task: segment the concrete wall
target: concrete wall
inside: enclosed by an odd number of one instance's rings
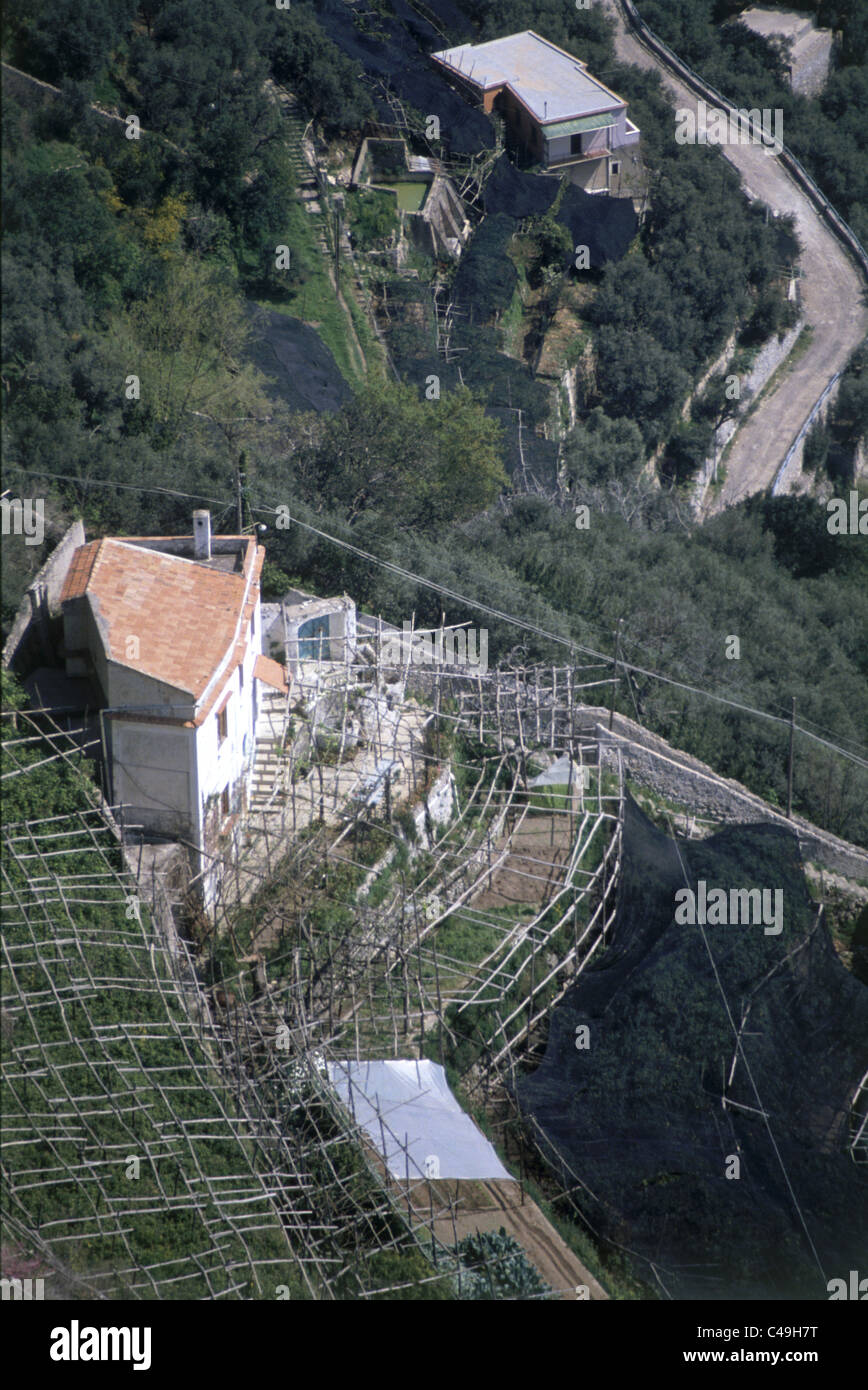
[[[828,76],[834,35],[831,30],[816,28],[810,15],[795,11],[790,12],[757,8],[752,8],[740,14],[740,22],[766,39],[788,41],[791,47],[788,61],[790,81],[793,90],[808,96],[817,95],[822,89]]]
[[[104,664],[103,653],[97,648],[95,665],[102,684],[101,668],[105,665],[107,673],[107,705],[113,709],[133,708],[138,709],[156,707],[152,712],[157,716],[164,710],[165,716],[177,719],[193,719],[195,705],[189,693],[153,678],[144,672],[113,661]]]
[[[23,671],[29,662],[45,659],[39,635],[47,636],[48,623],[58,617],[60,612],[59,598],[75,550],[86,542],[83,523],[79,520],[72,523],[28,587],[23,598],[3,648],[2,666]]]
[[[571,137],[567,136],[550,139],[546,141],[546,161],[550,163],[557,160],[567,159],[573,156],[571,144]]]
[[[581,141],[583,155],[603,153],[609,150],[611,145],[612,128],[602,128],[582,134]]]
[[[149,724],[116,718],[105,721],[112,759],[112,799],[114,805],[124,805],[124,823],[142,825],[145,832],[194,839],[197,826],[194,730],[170,725]]]
[[[70,677],[95,675],[107,706],[111,704],[109,662],[104,649],[105,630],[99,614],[98,602],[94,601],[90,595],[83,595],[79,598],[68,601],[64,607],[64,648],[66,655],[66,672]]]
[[[715,461],[736,433],[748,408],[792,350],[804,326],[802,318],[781,339],[775,333],[760,349],[749,372],[740,379],[741,397],[739,415],[723,423],[714,434],[714,449],[702,466],[694,484],[690,503],[696,514],[702,509],[707,489],[714,477]],[[709,371],[691,394],[691,402],[700,394],[709,376]],[[725,370],[725,363],[718,360],[710,371]],[[801,452],[796,465],[801,467]]]
[[[418,248],[435,259],[446,258],[456,258],[470,235],[470,226],[465,214],[463,205],[449,179],[437,174],[433,180],[423,209],[416,213],[404,214],[404,225]]]
[[[582,188],[587,192],[607,192],[609,187],[609,156],[605,155],[598,159],[589,159],[573,164],[563,166],[550,170],[552,174],[562,175],[571,183]]]
[[[328,643],[323,643],[323,660],[343,662],[348,649],[351,654],[356,645],[356,615],[354,601],[347,596],[331,599],[313,599],[286,607],[286,641],[287,669],[296,677],[299,672],[298,645],[299,641],[299,630],[312,619],[324,618],[328,619]],[[272,640],[283,641],[282,622],[272,625],[270,635]]]

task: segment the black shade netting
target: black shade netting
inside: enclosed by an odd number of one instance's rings
[[[246,355],[267,377],[269,394],[285,402],[291,410],[300,411],[335,412],[353,396],[331,352],[314,329],[298,319],[276,311],[264,310],[249,306],[254,328]]]
[[[515,219],[542,215],[550,208],[558,193],[559,183],[555,178],[521,172],[510,161],[504,152],[496,162],[485,185],[483,198],[486,214],[503,213]]]
[[[853,1162],[853,1100],[868,1063],[868,988],[846,970],[807,891],[796,837],[786,829],[767,824],[728,827],[705,841],[672,840],[660,831],[627,799],[617,911],[608,946],[553,1011],[544,1059],[537,1071],[516,1081],[516,1097],[525,1121],[547,1159],[595,1231],[637,1256],[637,1270],[675,1298],[828,1298],[826,1283],[864,1265],[868,1251],[868,1165]],[[729,924],[679,925],[676,893],[685,887],[685,880],[702,904],[699,884],[726,889]],[[781,933],[765,932],[775,913],[745,923],[745,908],[734,910],[730,890],[769,889],[768,905],[781,902]],[[732,1154],[740,1161],[740,1177],[726,1177],[726,1171]],[[589,1026],[588,1048],[578,1048],[581,1024]]]
[[[433,375],[438,378],[441,391],[451,391],[462,384],[478,392],[486,405],[486,413],[499,421],[503,429],[502,450],[503,465],[516,488],[553,490],[557,484],[558,445],[537,433],[537,429],[548,417],[550,406],[547,389],[535,379],[529,367],[497,350],[494,336],[488,329],[471,327],[464,312],[457,314],[452,335],[453,359],[448,363],[437,351],[437,335],[430,291],[418,281],[395,282],[388,286],[387,317],[382,320],[389,351],[399,375],[422,392]]]
[[[558,444],[538,435],[528,427],[526,418],[520,430],[517,413],[514,409],[501,409],[490,405],[486,413],[499,421],[503,429],[503,458],[504,466],[518,492],[540,490],[551,492],[557,487],[559,455]]]
[[[599,268],[607,263],[620,260],[625,254],[638,229],[638,218],[631,198],[615,198],[605,194],[589,194],[577,186],[571,184],[566,187],[556,218],[569,230],[574,247],[584,245],[588,247],[590,268]]]
[[[460,260],[453,284],[454,301],[459,306],[463,320],[469,326],[485,325],[496,313],[501,313],[508,308],[518,285],[518,274],[507,250],[515,228],[514,220],[503,212],[484,218],[475,231]]]
[[[468,104],[447,82],[427,53],[449,46],[437,35],[437,31],[412,10],[406,10],[404,22],[398,15],[377,15],[375,32],[365,34],[356,24],[352,8],[338,0],[318,0],[316,7],[317,18],[330,39],[349,57],[361,64],[368,76],[386,84],[402,101],[426,118],[434,114],[440,120],[440,136],[454,155],[472,155],[495,146],[494,127],[483,111]],[[381,120],[391,124],[394,114],[388,102],[377,97],[376,102]]]

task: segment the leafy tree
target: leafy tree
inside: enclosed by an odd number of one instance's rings
[[[634,477],[644,464],[645,451],[641,431],[631,418],[610,419],[601,408],[597,406],[588,417],[571,431],[564,452],[564,463],[569,472],[592,483],[605,482],[614,478],[628,479]]]
[[[679,422],[668,441],[664,457],[663,472],[665,476],[673,478],[676,483],[682,484],[695,474],[709,455],[711,449],[713,430],[711,424],[703,421],[690,420]]]
[[[129,31],[137,7],[136,0],[11,0],[6,6],[14,63],[34,75],[55,84],[65,77],[81,80],[95,78],[108,64],[112,51]]]
[[[597,334],[597,378],[608,412],[615,416],[633,416],[637,418],[646,444],[653,444],[670,432],[689,387],[689,378],[675,353],[667,352],[644,328],[635,331],[606,327]]]
[[[273,77],[296,95],[303,110],[319,122],[327,135],[359,129],[374,113],[374,105],[369,92],[363,82],[361,68],[338,49],[318,22],[313,11],[302,5],[294,5],[280,16],[280,23],[268,48]]]
[[[356,398],[323,425],[320,440],[302,463],[329,505],[343,504],[351,521],[371,507],[388,507],[399,524],[429,530],[471,515],[490,504],[506,484],[499,453],[499,425],[486,417],[479,401],[464,387],[433,401],[421,400],[414,386],[369,379]]]
[[[163,444],[176,440],[189,415],[201,416],[224,428],[270,412],[253,369],[242,360],[250,332],[249,321],[224,273],[201,266],[190,258],[167,264],[164,281],[155,291],[114,322],[111,342],[112,356],[141,378],[141,408],[155,424]]]
[[[538,254],[529,278],[532,284],[540,283],[546,268],[563,272],[572,259],[572,239],[568,228],[556,219],[549,210],[545,215],[533,220],[528,228],[529,233],[536,243]]]

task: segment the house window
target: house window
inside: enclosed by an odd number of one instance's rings
[[[230,812],[230,800],[229,787],[227,786],[222,792],[220,797],[221,813],[224,818],[229,816]]]
[[[228,737],[228,707],[224,707],[217,715],[218,746]]]
[[[621,167],[621,163],[618,159],[618,161],[612,161],[611,166],[611,170],[612,174],[616,175],[620,173]]]
[[[582,136],[580,133],[571,135],[570,154],[582,154]]]

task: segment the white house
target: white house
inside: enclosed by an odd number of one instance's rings
[[[260,575],[265,553],[251,536],[212,536],[209,512],[196,511],[193,536],[105,538],[82,545],[74,553],[61,594],[66,669],[69,676],[91,675],[97,680],[104,702],[102,720],[113,805],[123,808],[124,824],[186,842],[197,854],[205,901],[212,900],[218,875],[213,860],[227,847],[248,809],[257,719],[263,686],[287,692],[285,669],[261,653]]]
[[[525,31],[479,44],[466,44],[432,54],[432,60],[456,87],[485,110],[503,118],[508,145],[523,160],[539,165],[544,173],[560,174],[589,192],[610,192],[613,176],[621,175],[621,162],[637,158],[640,132],[627,115],[627,102],[591,74],[584,62],[532,31]]]

